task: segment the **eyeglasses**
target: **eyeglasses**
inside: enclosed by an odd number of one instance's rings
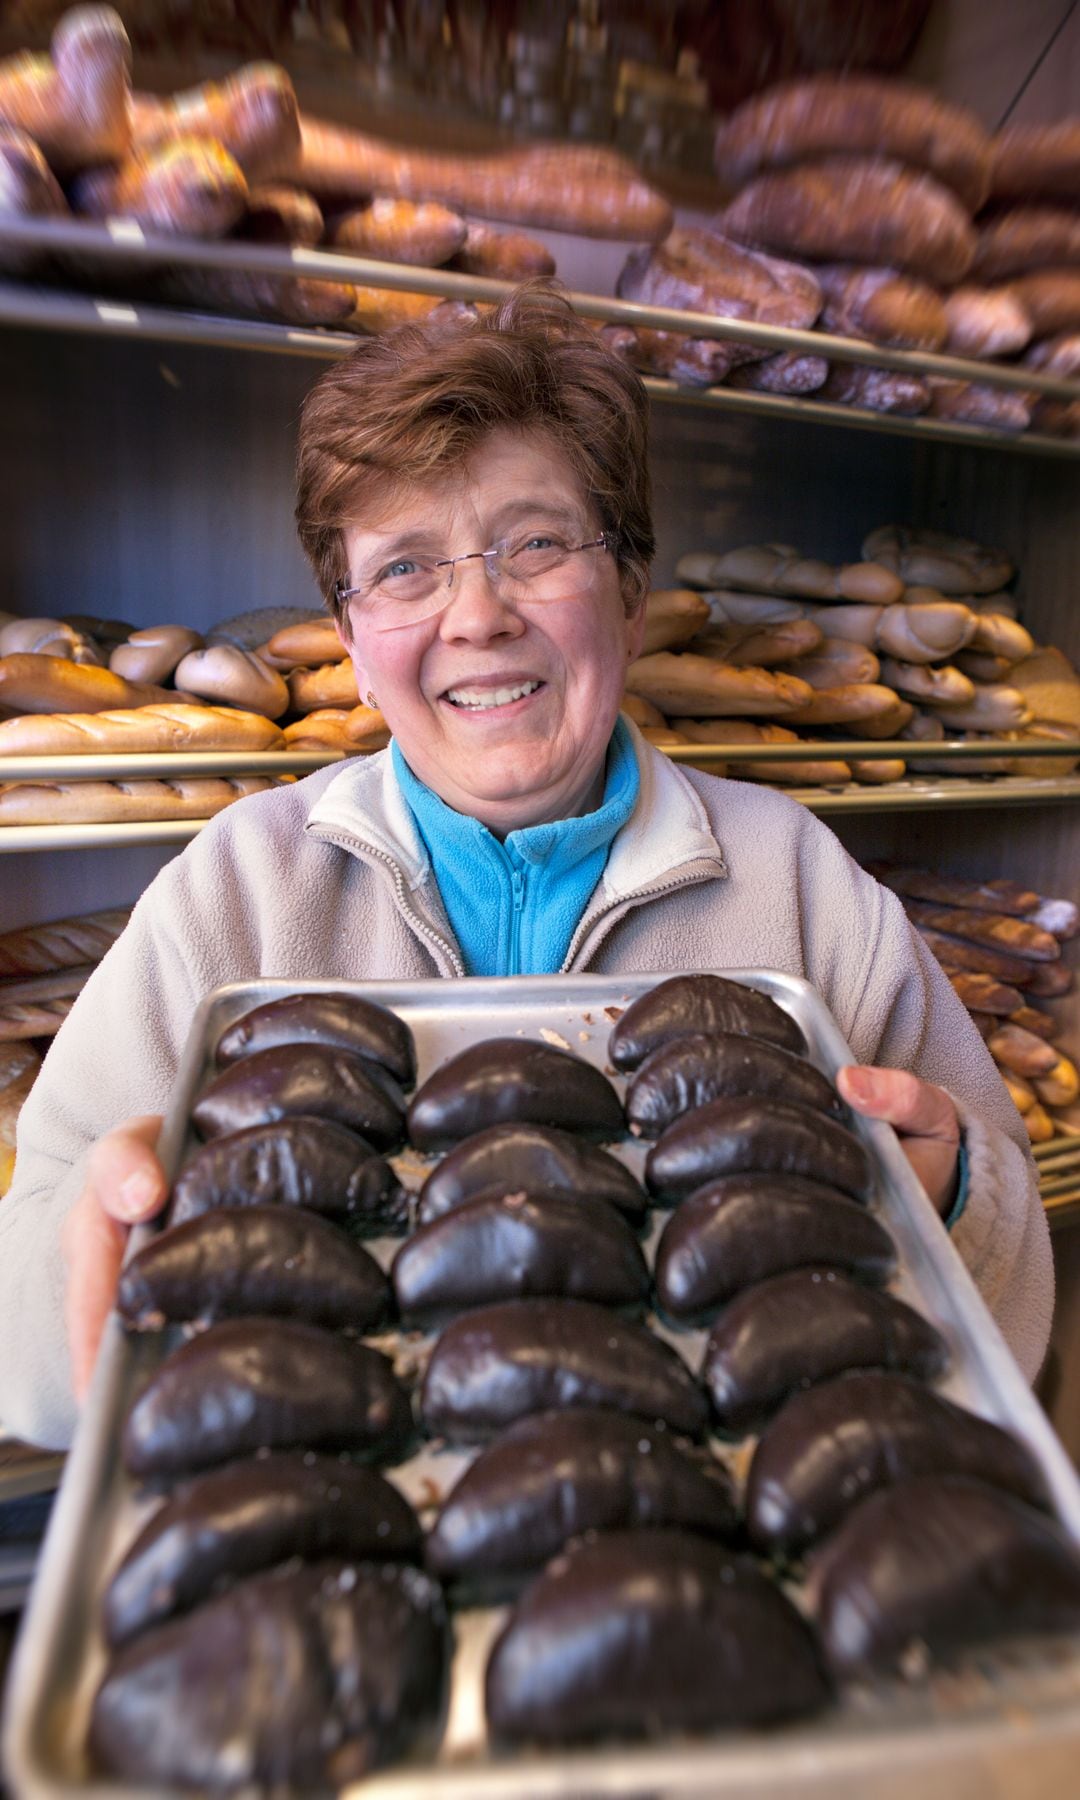
[[[335,595],[340,604],[359,596],[376,629],[391,630],[418,623],[449,606],[457,564],[471,560],[483,560],[487,575],[501,598],[511,606],[519,601],[540,603],[569,598],[581,582],[570,559],[586,551],[601,549],[615,555],[616,538],[607,531],[581,544],[568,543],[555,532],[535,530],[499,541],[489,549],[444,559],[404,554],[388,564],[367,582],[349,587],[339,580],[335,585]]]

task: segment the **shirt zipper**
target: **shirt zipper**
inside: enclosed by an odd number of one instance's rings
[[[516,976],[521,973],[521,929],[525,892],[525,882],[521,870],[514,868],[511,873],[512,901],[511,930],[508,975]]]
[[[347,835],[334,833],[321,826],[318,833],[324,840],[352,853],[359,851],[387,866],[391,873],[400,908],[417,934],[442,952],[458,977],[464,978],[466,972],[461,958],[454,946],[423,919],[410,901],[400,866],[392,856],[361,840],[351,838]]]
[[[612,902],[591,920],[580,921],[559,973],[567,973],[572,971],[576,954],[588,936],[612,914],[623,908],[638,904],[699,883],[712,878],[705,869],[674,880],[635,890],[619,899]],[[601,938],[593,948],[598,949]]]

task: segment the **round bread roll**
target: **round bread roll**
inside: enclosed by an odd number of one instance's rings
[[[662,712],[649,701],[638,695],[630,693],[624,693],[619,709],[642,730],[646,728],[658,730],[666,729],[667,722]]]
[[[862,544],[863,557],[879,562],[899,575],[907,586],[927,585],[948,596],[990,593],[1004,587],[1012,578],[1015,569],[1004,551],[984,547],[972,541],[936,531],[888,525],[872,532]]]
[[[925,601],[911,600],[911,595],[933,591],[908,589],[908,604],[884,610],[876,632],[876,644],[880,650],[908,664],[937,662],[952,655],[972,641],[976,626],[976,617],[965,604],[937,599]]]
[[[930,666],[926,664],[907,663],[887,655],[881,662],[881,677],[883,682],[904,698],[923,704],[963,705],[972,700],[976,690],[973,682],[952,665]]]
[[[761,762],[739,758],[728,762],[727,769],[731,776],[764,781],[782,785],[819,786],[846,784],[851,778],[848,764],[839,760],[801,760],[789,762]],[[747,748],[755,744],[786,744],[800,741],[797,733],[779,725],[729,720],[697,720],[677,718],[674,722],[677,731],[690,741],[705,744],[727,744]]]
[[[700,716],[737,717],[751,715],[787,714],[794,708],[807,703],[814,690],[794,676],[753,668],[736,668],[700,656],[662,652],[633,662],[627,671],[626,690],[645,696],[666,715],[689,714]]]
[[[284,738],[278,727],[263,715],[232,708],[186,704],[179,702],[87,714],[26,714],[0,723],[0,755],[52,755],[197,751],[268,750],[284,748]]]
[[[674,589],[652,590],[647,597],[645,612],[645,635],[641,654],[646,655],[684,643],[695,636],[707,624],[710,614],[708,602],[696,591],[682,587]]]
[[[176,686],[211,700],[234,705],[247,711],[260,713],[269,719],[276,719],[289,708],[289,691],[280,673],[271,669],[253,653],[231,644],[218,643],[188,652],[175,669]]]
[[[202,636],[191,628],[181,625],[161,625],[141,629],[132,633],[125,642],[115,648],[109,658],[109,669],[129,680],[160,683],[171,676],[184,656],[203,644]]]
[[[288,689],[292,710],[305,713],[326,708],[352,708],[360,702],[356,676],[351,662],[346,659],[311,669],[299,668],[288,676]]]

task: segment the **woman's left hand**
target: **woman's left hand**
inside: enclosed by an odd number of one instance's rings
[[[960,1127],[955,1105],[945,1089],[924,1082],[908,1071],[869,1066],[853,1065],[839,1069],[835,1083],[843,1099],[856,1111],[868,1117],[884,1120],[896,1129],[902,1147],[912,1167],[941,1216],[947,1216],[956,1195]]]

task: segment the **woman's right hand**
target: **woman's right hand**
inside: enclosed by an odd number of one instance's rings
[[[75,1398],[81,1405],[90,1381],[105,1323],[113,1306],[129,1228],[156,1215],[164,1204],[169,1188],[155,1149],[162,1122],[161,1115],[146,1115],[130,1119],[97,1141],[88,1153],[85,1182],[64,1223],[61,1242],[67,1272],[65,1316]]]

